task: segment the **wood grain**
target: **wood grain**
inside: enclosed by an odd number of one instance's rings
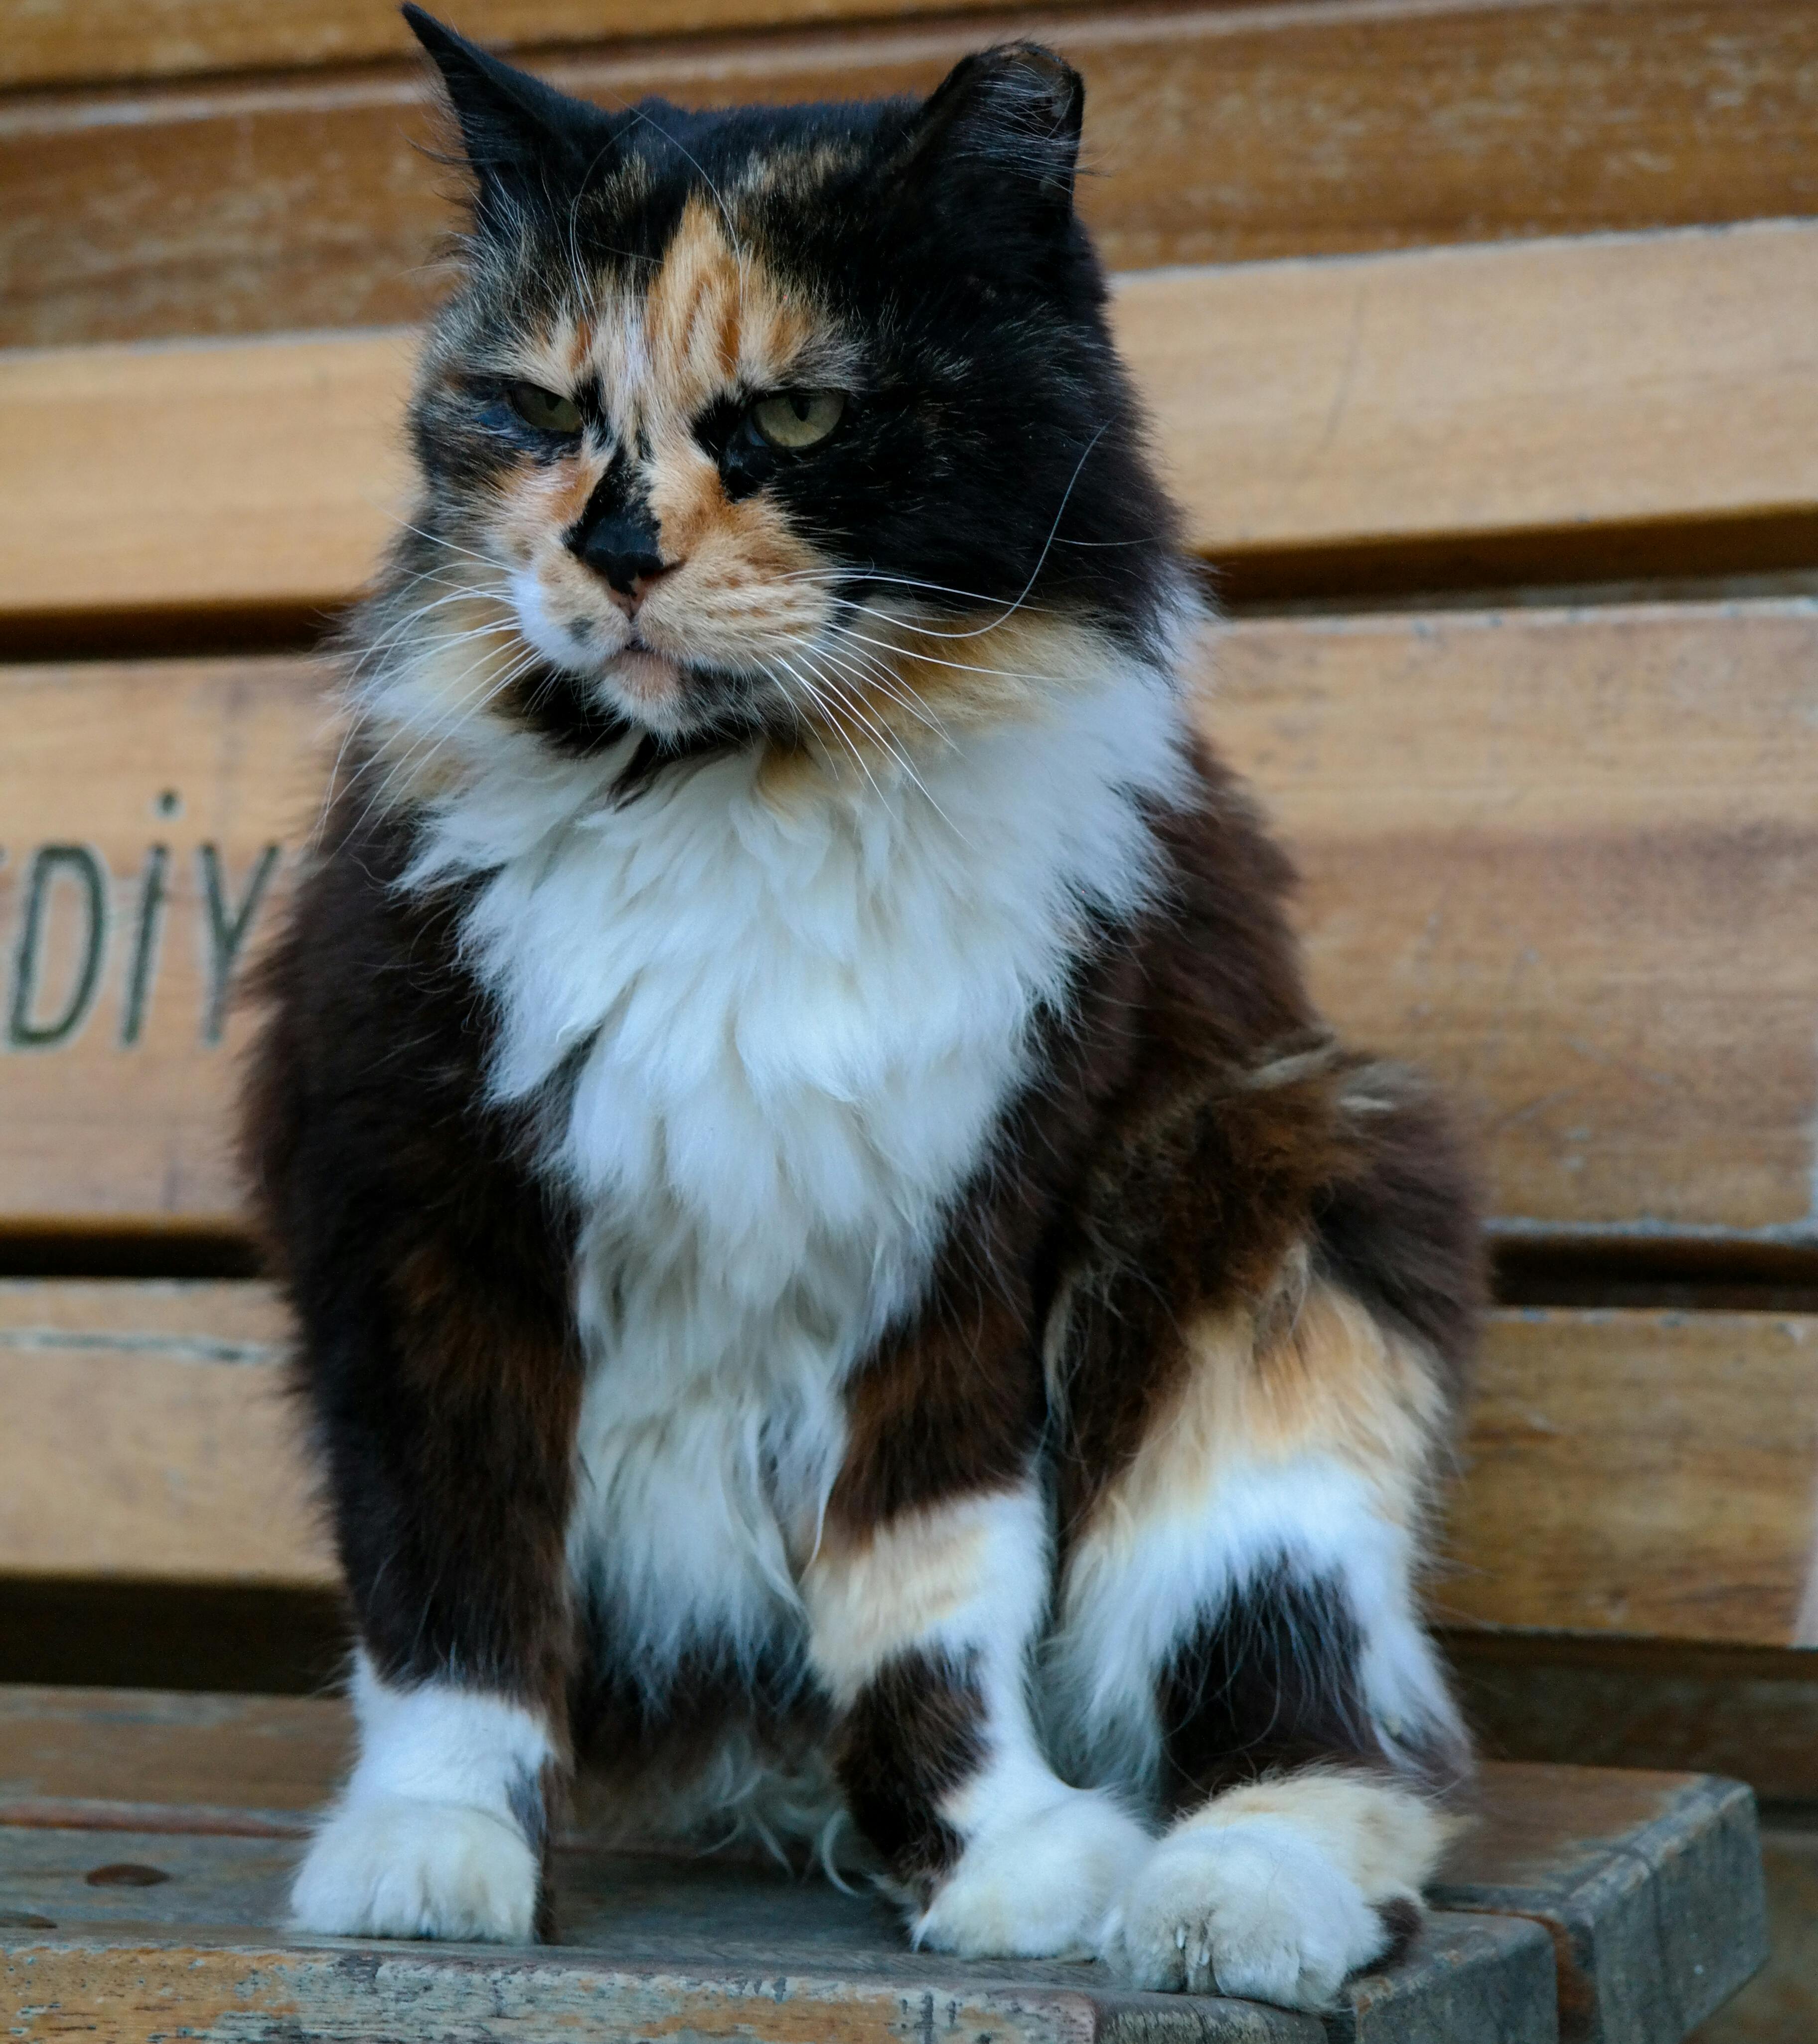
[[[1311,2044],[1329,2031],[1317,2019],[1228,2001],[1128,1995],[1103,1970],[1029,1960],[966,1964],[905,1950],[896,1922],[874,1899],[795,1879],[774,1866],[609,1853],[567,1840],[552,1862],[560,1941],[538,1951],[463,1952],[398,1946],[381,1967],[328,1970],[333,1956],[274,1934],[296,1847],[276,1840],[205,1833],[221,1813],[171,1804],[136,1835],[105,1840],[83,1827],[47,1832],[35,1808],[25,1829],[0,1823],[0,1909],[16,1911],[0,1936],[0,1981],[53,2004],[62,2026],[102,2018],[112,2035],[244,2036],[248,2015],[286,2012],[298,2037],[417,2034],[428,2024],[522,2044],[568,2035],[578,2020],[598,2037],[742,2037],[851,2044],[947,2031],[1040,2040],[1149,2038],[1159,2044]],[[1586,2044],[1670,2044],[1761,1961],[1763,1948],[1758,1846],[1751,1800],[1739,1785],[1692,1777],[1517,1767],[1486,1770],[1479,1839],[1463,1842],[1439,1889],[1439,1908],[1405,1958],[1347,1986],[1331,2030],[1359,2044],[1545,2044],[1564,2033]],[[83,1878],[104,1854],[154,1869],[166,1878],[127,1894]],[[254,1729],[244,1719],[223,1739],[223,1773],[232,1778],[234,1739]]]
[[[1813,1240],[1812,1125],[1818,1112],[1818,605],[1794,601],[1253,622],[1225,629],[1213,644],[1207,726],[1263,794],[1305,875],[1299,912],[1317,996],[1347,1035],[1426,1066],[1454,1095],[1481,1145],[1499,1228],[1662,1244],[1724,1239],[1795,1246]],[[209,1040],[212,960],[270,845],[281,847],[236,955],[243,962],[270,928],[318,805],[328,729],[321,670],[294,660],[20,668],[5,672],[9,744],[0,756],[0,1022],[44,1033],[70,1016],[92,924],[83,867],[70,856],[43,870],[37,946],[26,944],[31,897],[45,847],[90,847],[106,913],[88,1005],[57,1042],[0,1043],[0,1226],[233,1228],[237,1204],[226,1145],[233,1056],[249,1020],[228,1001],[219,1042]],[[141,983],[140,1035],[127,1042],[145,874],[164,845],[163,897]]]
[[[1818,605],[1795,602],[1251,621],[1220,636],[1205,724],[1263,793],[1305,877],[1301,912],[1316,994],[1346,1032],[1428,1066],[1462,1106],[1482,1146],[1494,1212],[1509,1227],[1585,1227],[1665,1240],[1715,1228],[1805,1243],[1814,1239],[1812,1128],[1818,1114]]]
[[[417,45],[391,0],[289,0],[279,7],[248,0],[0,0],[0,89],[296,67],[340,65],[364,59],[414,55]],[[465,0],[455,13],[463,33],[495,49],[678,35],[713,29],[795,27],[959,10],[966,0],[666,0],[640,5],[631,0]]]
[[[347,338],[23,353],[0,358],[0,610],[37,614],[93,608],[190,613],[218,608],[326,613],[344,603],[366,578],[404,509],[405,471],[398,425],[411,372],[413,336],[392,332]]]
[[[1432,1614],[1447,1624],[1770,1646],[1818,1644],[1818,1319],[1765,1315],[1501,1312],[1493,1318]],[[18,1281],[0,1287],[0,1394],[10,1422],[0,1443],[0,1575],[71,1575],[320,1587],[334,1581],[289,1416],[279,1401],[282,1320],[258,1285],[54,1285]]]
[[[1299,559],[1315,590],[1327,556],[1543,533],[1582,580],[1614,534],[1664,549],[1675,526],[1705,532],[1804,520],[1818,549],[1818,224],[1766,224],[1733,229],[1154,273],[1123,280],[1115,320],[1200,551],[1231,568]],[[354,593],[400,516],[403,472],[395,425],[409,382],[411,340],[405,330],[260,341],[0,354],[0,624],[128,612],[328,609]]]
[[[298,663],[225,661],[176,668],[0,669],[0,1225],[232,1228],[239,1204],[228,1135],[233,1073],[250,1024],[230,989],[274,920],[318,809],[326,755],[327,719],[314,681]]]
[[[1445,1622],[1774,1646],[1818,1645],[1818,1320],[1767,1315],[1533,1312],[1497,1314],[1489,1341],[1466,1446],[1466,1473],[1451,1508],[1447,1564],[1432,1595],[1432,1609]]]
[[[336,1786],[352,1756],[352,1714],[340,1699],[185,1694],[150,1690],[0,1686],[0,1809],[22,1800],[106,1799],[145,1804],[201,1805],[302,1812],[322,1804]]]
[[[845,98],[928,89],[959,55],[1011,33],[1047,38],[1078,63],[1089,84],[1082,207],[1113,267],[1128,268],[1676,225],[1818,212],[1818,12],[1801,0],[1275,0],[1258,6],[1063,10],[563,53],[536,61],[563,87],[609,103],[655,91],[683,104]],[[416,320],[440,286],[430,259],[452,221],[449,180],[417,152],[436,132],[419,68],[398,63],[321,75],[42,94],[0,108],[0,344],[33,345]],[[128,11],[148,40],[195,21],[183,6],[55,5],[93,25],[69,46],[79,67]],[[312,10],[218,2],[222,18],[256,17],[262,34],[307,34]]]
[[[8,1415],[0,1452],[0,1573],[256,1583],[332,1581],[332,1566],[313,1505],[294,1412],[283,1395],[280,1361],[287,1332],[280,1309],[263,1288],[229,1283],[32,1283],[0,1282],[0,1408]]]

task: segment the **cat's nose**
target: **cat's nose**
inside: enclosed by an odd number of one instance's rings
[[[640,601],[650,585],[675,564],[665,563],[660,554],[659,528],[655,521],[632,512],[607,513],[594,521],[578,538],[573,548],[578,557],[605,581],[615,594]]]

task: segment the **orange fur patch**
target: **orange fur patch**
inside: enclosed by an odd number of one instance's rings
[[[1327,1454],[1355,1470],[1370,1485],[1379,1511],[1393,1522],[1409,1525],[1420,1516],[1433,1443],[1445,1419],[1445,1401],[1435,1369],[1417,1344],[1384,1327],[1357,1300],[1328,1283],[1307,1281],[1291,1268],[1276,1299],[1259,1312],[1240,1308],[1205,1317],[1188,1331],[1189,1366],[1170,1407],[1155,1415],[1140,1450],[1094,1507],[1095,1532],[1120,1524],[1131,1536],[1151,1520],[1198,1510],[1227,1469],[1286,1462],[1303,1454]]]

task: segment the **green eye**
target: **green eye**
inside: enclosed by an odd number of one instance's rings
[[[573,435],[580,432],[582,422],[579,410],[572,400],[525,381],[516,381],[509,385],[508,394],[513,409],[525,422],[540,431],[561,435]]]
[[[801,390],[781,393],[759,399],[751,406],[748,416],[759,436],[773,448],[795,451],[811,447],[826,439],[840,421],[845,408],[845,394],[836,390]]]

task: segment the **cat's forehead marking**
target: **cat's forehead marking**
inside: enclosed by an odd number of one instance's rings
[[[812,351],[832,341],[813,306],[774,275],[759,255],[735,242],[716,204],[698,194],[690,197],[659,263],[642,283],[620,282],[599,309],[582,356],[585,368],[598,378],[616,428],[628,443],[644,436],[659,443],[686,430],[713,401],[739,388],[760,390],[785,381]]]

